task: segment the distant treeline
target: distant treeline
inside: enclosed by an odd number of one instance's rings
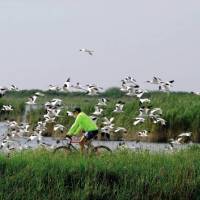
[[[149,98],[151,101],[150,105],[154,108],[161,108],[163,111],[163,117],[167,122],[165,127],[157,124],[153,124],[152,122],[147,120],[144,124],[133,126],[134,117],[138,117],[140,105],[138,98],[134,97],[128,97],[117,88],[111,88],[97,96],[92,96],[92,97],[80,92],[74,92],[66,93],[62,92],[42,91],[45,95],[45,97],[38,97],[38,105],[44,105],[45,102],[53,98],[59,98],[63,100],[64,108],[61,113],[61,117],[57,119],[57,122],[66,126],[67,128],[71,126],[73,119],[66,116],[66,111],[71,109],[74,106],[81,106],[82,110],[90,115],[94,110],[94,106],[98,103],[98,98],[105,97],[109,99],[108,105],[103,112],[103,116],[111,117],[115,117],[114,122],[116,126],[122,126],[128,129],[128,134],[123,136],[128,139],[135,139],[137,136],[136,132],[145,129],[149,130],[150,132],[149,140],[162,142],[166,141],[171,137],[175,137],[182,132],[192,132],[193,141],[200,141],[200,96],[185,92],[172,92],[168,93],[160,92],[154,92],[152,91],[144,94],[143,98]],[[9,114],[1,113],[0,120],[11,119],[11,118],[19,121],[25,110],[25,102],[29,99],[27,98],[39,90],[23,90],[25,91],[13,92],[8,92],[5,96],[0,99],[0,110],[3,104],[12,104],[15,110]],[[41,120],[45,111],[42,106],[40,109],[30,112],[27,118],[28,122],[35,126],[38,120]],[[115,106],[115,104],[120,100],[125,102],[124,111],[123,113],[113,113]],[[100,126],[101,118],[98,123]]]
[[[85,92],[78,91],[68,92],[60,92],[47,90],[47,91],[40,90],[36,89],[31,89],[33,90],[28,90],[12,91],[8,91],[6,94],[7,97],[14,97],[12,96],[18,97],[22,97],[22,98],[33,95],[34,94],[37,92],[41,92],[47,95],[48,96],[67,97],[85,96],[88,94]],[[98,97],[112,97],[116,98],[117,97],[119,98],[125,96],[123,92],[122,93],[118,87],[113,87],[108,89],[103,92],[99,93]]]

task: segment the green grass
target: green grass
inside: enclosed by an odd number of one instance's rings
[[[94,105],[98,102],[98,98],[102,97],[106,97],[110,100],[102,116],[107,116],[109,117],[114,116],[116,126],[122,126],[128,129],[128,133],[125,137],[128,139],[133,139],[137,137],[136,132],[143,129],[148,129],[150,132],[150,141],[164,142],[168,140],[168,138],[175,137],[182,132],[191,131],[192,133],[193,141],[200,142],[200,96],[194,95],[189,93],[179,92],[166,93],[158,92],[150,92],[144,95],[144,98],[150,98],[152,107],[161,107],[163,111],[163,118],[167,120],[166,126],[162,126],[153,124],[148,121],[141,125],[133,126],[133,120],[139,113],[139,102],[137,98],[133,97],[127,97],[116,88],[112,88],[99,95],[101,96],[92,97],[76,92],[72,93],[52,92],[44,92],[46,97],[40,97],[38,103],[39,105],[43,105],[47,101],[53,98],[61,98],[67,108],[65,110],[70,109],[74,106],[80,106],[85,113],[90,114],[94,111]],[[12,92],[6,94],[6,96],[0,99],[0,109],[2,104],[12,104],[16,110],[5,117],[2,113],[0,119],[9,118],[20,119],[20,117],[24,111],[24,104],[29,96],[33,95],[37,90],[32,90],[28,91]],[[44,109],[39,109],[29,113],[27,120],[34,126],[42,117],[44,113]],[[63,111],[61,117],[57,119],[57,122],[62,124],[69,128],[74,120],[66,116],[66,112]],[[118,114],[111,112],[114,110],[115,104],[119,100],[125,101],[124,113]]]
[[[9,158],[2,155],[0,157],[0,199],[6,200],[25,199],[27,200],[32,199],[51,199],[60,200],[64,199],[75,200],[102,200],[113,199],[117,200],[144,199],[200,199],[200,148],[195,146],[188,150],[185,150],[172,154],[163,153],[133,152],[124,151],[120,152],[115,152],[110,155],[104,155],[100,157],[92,156],[82,156],[78,154],[74,154],[67,156],[60,154],[54,154],[42,150],[18,153]]]

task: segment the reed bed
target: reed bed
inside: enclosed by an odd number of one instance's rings
[[[189,149],[174,153],[152,153],[143,151],[141,152],[117,151],[111,154],[106,154],[99,156],[72,154],[67,156],[61,153],[55,154],[42,150],[21,152],[15,154],[8,158],[3,155],[0,156],[0,173],[1,177],[0,182],[0,199],[7,200],[23,199],[30,200],[34,199],[75,200],[108,200],[113,199],[117,200],[144,199],[200,199],[200,148],[195,146]]]
[[[150,135],[149,140],[156,142],[165,142],[171,137],[175,138],[179,133],[188,131],[192,132],[193,141],[198,142],[200,141],[200,96],[188,93],[180,92],[162,93],[164,92],[150,92],[145,94],[143,98],[148,98],[152,101],[150,105],[154,108],[159,106],[163,111],[163,118],[167,121],[166,126],[156,125],[147,120],[143,125],[133,126],[134,119],[139,113],[140,104],[138,99],[134,97],[128,97],[121,93],[118,88],[111,88],[103,93],[99,96],[91,97],[78,92],[69,93],[55,92],[44,92],[46,97],[40,97],[38,103],[40,105],[44,105],[45,102],[53,98],[59,98],[63,100],[65,107],[61,114],[61,117],[57,119],[57,122],[62,124],[69,128],[74,120],[66,116],[66,110],[71,110],[75,106],[80,106],[84,112],[90,114],[94,111],[94,107],[100,97],[106,97],[110,100],[102,115],[109,117],[114,116],[116,126],[122,126],[128,129],[128,133],[124,138],[131,139],[135,139],[137,131],[147,129],[150,131]],[[4,97],[0,99],[0,109],[2,104],[12,104],[15,110],[14,113],[6,114],[8,115],[1,114],[1,121],[5,118],[9,119],[14,118],[20,119],[20,117],[24,111],[25,102],[29,96],[33,95],[37,90],[33,90],[31,91],[10,92]],[[40,109],[31,111],[27,117],[27,121],[34,126],[38,120],[43,119],[44,109],[40,107]],[[124,111],[123,113],[112,113],[115,107],[115,103],[120,100],[125,102]],[[101,119],[99,123],[100,126]]]

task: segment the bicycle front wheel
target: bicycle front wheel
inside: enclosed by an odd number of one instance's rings
[[[106,146],[101,145],[99,146],[94,147],[94,148],[93,150],[95,154],[99,155],[107,153],[111,153],[113,151],[111,149]]]

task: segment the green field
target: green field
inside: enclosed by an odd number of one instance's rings
[[[55,154],[41,150],[17,153],[9,158],[2,155],[0,157],[0,199],[5,200],[43,200],[47,199],[62,200],[108,200],[112,199],[116,200],[145,199],[200,199],[200,148],[195,146],[190,149],[174,153],[160,153],[138,152],[131,152],[125,151],[99,156],[84,156],[77,154],[72,154],[67,156],[61,153]]]
[[[166,126],[156,125],[147,120],[143,125],[133,126],[133,120],[139,113],[139,102],[137,98],[133,97],[127,97],[116,88],[113,88],[106,91],[99,96],[91,97],[77,92],[69,93],[45,92],[45,97],[40,97],[37,105],[44,105],[45,102],[53,98],[59,98],[63,99],[65,108],[61,114],[61,117],[57,119],[57,122],[62,124],[69,128],[74,120],[66,116],[66,110],[70,110],[75,105],[81,106],[82,110],[89,114],[94,111],[94,105],[98,102],[98,98],[102,97],[106,97],[110,99],[108,105],[102,115],[110,117],[114,116],[116,126],[122,126],[128,129],[128,134],[124,136],[127,139],[136,139],[136,132],[140,130],[147,129],[150,131],[149,141],[165,142],[172,137],[176,137],[179,133],[188,131],[192,132],[192,137],[193,141],[200,142],[200,96],[188,93],[180,92],[163,93],[161,92],[150,92],[145,94],[143,98],[150,98],[152,107],[160,107],[163,111],[163,117],[167,122]],[[0,109],[3,104],[10,104],[14,106],[14,112],[9,114],[4,114],[2,112],[0,117],[1,121],[7,119],[15,119],[19,121],[24,111],[24,107],[28,97],[34,94],[34,90],[30,91],[24,91],[7,93],[4,97],[0,99]],[[34,126],[42,117],[45,112],[43,108],[38,109],[40,110],[35,110],[29,113],[27,117],[28,122]],[[124,113],[118,114],[111,112],[114,110],[115,104],[119,100],[125,101]],[[99,123],[100,125],[101,120],[100,118]]]

